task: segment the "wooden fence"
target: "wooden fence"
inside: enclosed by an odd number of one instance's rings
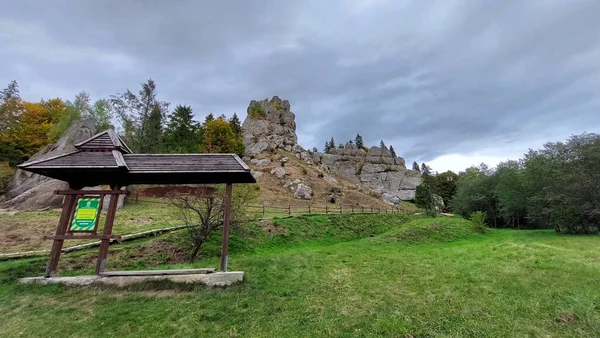
[[[301,205],[303,206],[289,204],[286,206],[279,206],[263,204],[261,205],[251,205],[247,206],[248,210],[253,214],[258,214],[264,217],[275,216],[283,216],[321,214],[340,214],[381,213],[407,213],[403,208],[394,206],[383,208],[371,206],[347,206],[331,204],[333,205]]]
[[[336,204],[314,205],[294,205],[290,204],[284,205],[271,205],[267,202],[262,204],[251,204],[246,206],[248,212],[252,215],[264,218],[299,215],[326,214],[370,214],[387,213],[408,214],[408,211],[399,206],[391,206],[382,208],[378,206],[346,205],[348,206]],[[153,199],[148,199],[134,198],[133,203],[150,203],[157,204],[170,205],[172,204],[159,198]]]

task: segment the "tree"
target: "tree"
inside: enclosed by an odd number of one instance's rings
[[[495,189],[495,194],[498,200],[499,211],[502,218],[507,226],[519,228],[523,221],[526,213],[527,197],[523,180],[523,173],[519,161],[507,161],[501,163],[497,166],[494,174],[496,182]]]
[[[463,172],[459,173],[456,185],[456,192],[451,202],[451,207],[454,212],[468,218],[471,213],[478,211],[485,212],[490,226],[498,227],[498,212],[497,199],[495,193],[495,185],[493,173],[486,165],[482,164],[478,167],[469,167]]]
[[[125,142],[131,147],[134,152],[145,153],[157,152],[159,149],[154,147],[160,147],[160,142],[156,142],[162,138],[162,127],[168,107],[169,103],[156,100],[157,92],[155,83],[151,78],[147,82],[143,83],[138,95],[133,94],[131,91],[127,90],[122,94],[111,96],[110,103],[115,113],[121,120]]]
[[[390,145],[389,149],[391,154],[394,159],[397,157],[394,149],[392,145]]]
[[[421,170],[420,170],[423,175],[427,175],[431,174],[431,168],[424,163],[422,163],[421,168]]]
[[[217,118],[217,119],[210,121],[204,123],[203,128],[202,143],[200,149],[202,152],[211,153],[235,153],[242,156],[245,150],[242,138],[238,136],[234,133],[230,123],[222,118]]]
[[[162,152],[163,146],[163,124],[164,114],[161,109],[158,105],[154,105],[146,121],[146,124],[143,131],[145,134],[146,143],[140,146],[140,151],[144,153],[158,153]]]
[[[14,124],[16,123],[16,119],[21,113],[23,108],[17,81],[13,80],[9,84],[4,90],[0,91],[0,134],[6,132],[11,128],[14,128]]]
[[[243,131],[240,120],[239,119],[236,113],[234,113],[232,117],[229,121],[233,130],[236,135],[236,136],[241,137],[243,136]]]
[[[357,134],[355,139],[355,143],[357,147],[357,148],[362,149],[364,146],[364,144],[362,136],[359,134]]]
[[[330,147],[330,143],[331,142],[327,141],[326,140],[324,148],[324,152],[327,153],[329,151]]]
[[[332,150],[336,148],[336,146],[335,141],[333,137],[331,137],[330,141],[329,141],[327,150],[325,151],[328,152],[330,150]]]
[[[99,99],[93,104],[91,111],[91,116],[94,121],[96,129],[98,132],[106,130],[110,128],[111,124],[112,117],[110,102],[105,99]]]
[[[380,140],[380,144],[379,146],[382,150],[386,148],[385,144],[383,140]]]
[[[184,196],[170,197],[169,202],[177,208],[181,220],[190,227],[188,231],[192,244],[192,248],[190,256],[190,262],[194,262],[197,258],[202,246],[210,237],[213,232],[222,227],[224,208],[225,192],[222,185],[216,187],[216,193],[214,197],[190,196]],[[243,220],[250,215],[247,209],[248,205],[258,198],[258,191],[255,186],[247,185],[236,185],[233,190],[231,208],[231,218],[230,223],[232,232],[240,231],[243,224]],[[215,121],[209,121],[210,124]]]
[[[4,162],[8,163],[12,166],[16,165],[19,162],[20,158],[15,147],[15,130],[18,126],[18,119],[23,110],[23,103],[20,96],[17,81],[12,81],[5,90],[0,91],[0,164]]]
[[[414,170],[420,172],[420,168],[418,163],[415,161],[414,161],[412,166],[412,170]]]
[[[446,172],[439,174],[435,176],[435,181],[436,193],[443,199],[445,206],[449,206],[452,199],[456,191],[456,182],[458,178],[457,174],[451,171],[446,171]]]
[[[190,106],[186,106],[178,105],[170,116],[169,121],[164,133],[164,144],[166,151],[174,153],[191,153],[198,152],[201,139],[198,138],[198,133],[199,125],[193,118],[193,113]]]
[[[437,207],[438,207],[435,195],[436,194],[435,183],[435,178],[428,174],[422,175],[422,182],[417,186],[415,194],[415,204],[420,208],[425,209],[426,214],[436,217],[438,212]]]
[[[75,95],[74,102],[66,101],[65,105],[66,105],[64,112],[60,116],[57,123],[53,127],[49,133],[49,141],[54,142],[59,139],[68,128],[75,122],[84,117],[91,117],[92,109],[89,96],[90,95],[83,91]]]
[[[204,123],[206,124],[207,123],[215,120],[214,115],[212,113],[208,113],[210,114],[206,115]]]

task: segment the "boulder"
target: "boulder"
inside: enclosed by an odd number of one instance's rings
[[[396,195],[391,194],[387,193],[383,193],[382,196],[383,201],[388,204],[393,205],[400,203],[401,199]]]
[[[284,168],[282,167],[278,167],[276,168],[275,168],[270,171],[271,175],[275,175],[278,179],[282,179],[286,174],[286,172]]]
[[[298,199],[304,199],[308,200],[312,198],[312,188],[302,183],[300,183],[296,189],[295,194],[294,192],[294,197]]]
[[[263,174],[263,172],[258,170],[251,170],[251,172],[252,176],[256,179],[260,178]]]
[[[253,159],[249,162],[257,166],[267,166],[271,164],[271,160],[267,159]]]
[[[324,180],[330,183],[334,184],[338,184],[338,181],[333,177],[329,175],[324,175]]]
[[[289,159],[288,157],[284,157],[280,159],[280,162],[282,163],[286,163],[290,160]]]

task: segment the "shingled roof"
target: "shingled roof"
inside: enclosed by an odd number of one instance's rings
[[[159,184],[249,183],[256,183],[250,172],[250,168],[235,154],[133,154],[127,145],[113,130],[109,129],[95,135],[89,139],[75,145],[76,151],[61,155],[21,164],[18,168],[67,182],[74,188],[102,185]]]

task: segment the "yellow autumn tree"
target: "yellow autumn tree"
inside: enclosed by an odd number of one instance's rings
[[[203,124],[202,137],[202,143],[199,150],[204,153],[235,153],[239,155],[243,155],[244,149],[243,139],[235,133],[230,123],[222,117],[212,120],[208,120]]]
[[[50,99],[52,100],[43,101],[39,103],[27,102],[23,102],[21,114],[18,117],[14,127],[2,136],[2,143],[9,144],[14,153],[14,157],[22,159],[28,158],[50,143],[48,135],[61,116],[66,112],[66,104],[60,99]]]

